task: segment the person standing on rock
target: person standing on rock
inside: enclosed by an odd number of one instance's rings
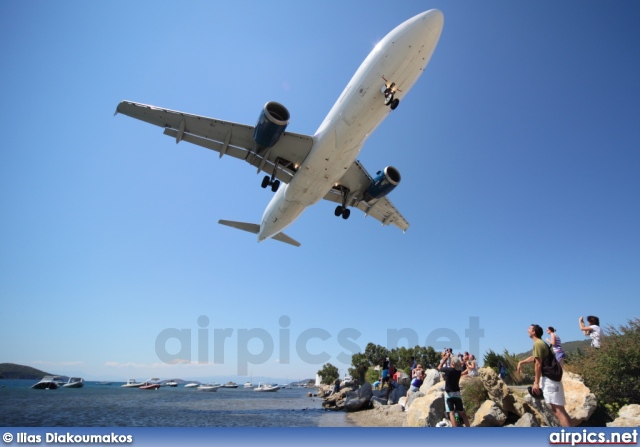
[[[464,426],[468,427],[470,426],[468,418],[464,409],[460,391],[461,365],[460,359],[456,357],[451,358],[452,354],[450,351],[446,351],[437,369],[445,374],[445,391],[444,395],[445,401],[445,409],[448,413],[453,428],[458,426],[455,417],[456,411],[462,419]],[[450,360],[451,367],[443,366]]]
[[[534,370],[535,374],[534,383],[531,389],[531,394],[539,394],[542,392],[545,402],[551,406],[552,411],[563,427],[570,427],[571,423],[570,418],[565,409],[565,398],[564,389],[561,381],[555,381],[542,375],[542,366],[546,357],[550,356],[550,349],[542,339],[543,328],[536,324],[532,324],[528,330],[528,335],[533,341],[533,355],[519,362],[517,368],[518,373],[522,373],[521,369],[523,364],[534,363]]]
[[[381,391],[384,387],[384,384],[387,383],[389,387],[390,380],[389,373],[389,358],[387,357],[387,358],[382,360],[381,364],[382,370],[382,375],[380,383],[380,387]]]
[[[555,354],[557,360],[561,367],[565,366],[564,365],[565,354],[562,348],[561,341],[560,337],[556,333],[555,327],[548,326],[547,332],[551,337],[545,340],[551,345]]]
[[[579,319],[580,330],[586,335],[590,336],[591,340],[591,346],[595,348],[600,348],[600,344],[602,332],[600,325],[599,318],[595,316],[588,316],[587,319],[589,326],[584,326],[584,321],[582,315]]]

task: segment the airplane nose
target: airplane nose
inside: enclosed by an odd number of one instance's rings
[[[431,10],[427,11],[423,14],[423,19],[426,23],[426,25],[431,31],[439,36],[441,33],[444,23],[444,16],[441,11],[436,9]]]

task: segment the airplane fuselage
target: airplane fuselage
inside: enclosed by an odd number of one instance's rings
[[[381,40],[363,62],[350,81],[313,137],[313,146],[289,184],[282,185],[269,203],[263,215],[257,241],[269,238],[279,233],[294,222],[306,208],[320,201],[341,178],[355,160],[365,141],[391,111],[385,104],[384,88],[392,86],[395,98],[401,100],[419,78],[429,61],[439,39],[443,24],[443,14],[437,10],[429,10],[406,21],[394,29]]]

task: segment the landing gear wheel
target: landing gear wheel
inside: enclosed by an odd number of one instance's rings
[[[350,214],[350,209],[347,208],[343,210],[342,217],[345,220],[349,218]]]
[[[339,204],[336,208],[334,213],[336,217],[341,216],[343,214],[344,210],[344,208],[340,205]]]
[[[272,185],[271,188],[273,192],[276,192],[278,189],[280,185],[280,181],[279,180],[275,180]]]
[[[398,106],[400,101],[398,100],[400,99],[394,99],[390,102],[389,106],[391,110],[395,110]]]
[[[270,178],[269,176],[265,176],[262,181],[261,186],[262,188],[266,188],[270,183]]]

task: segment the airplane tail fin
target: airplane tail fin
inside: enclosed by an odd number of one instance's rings
[[[238,229],[255,234],[258,234],[260,230],[260,225],[256,224],[241,222],[225,220],[219,220],[219,224],[225,225],[234,228]],[[272,239],[292,245],[299,247],[301,244],[292,238],[281,232],[272,237]]]

